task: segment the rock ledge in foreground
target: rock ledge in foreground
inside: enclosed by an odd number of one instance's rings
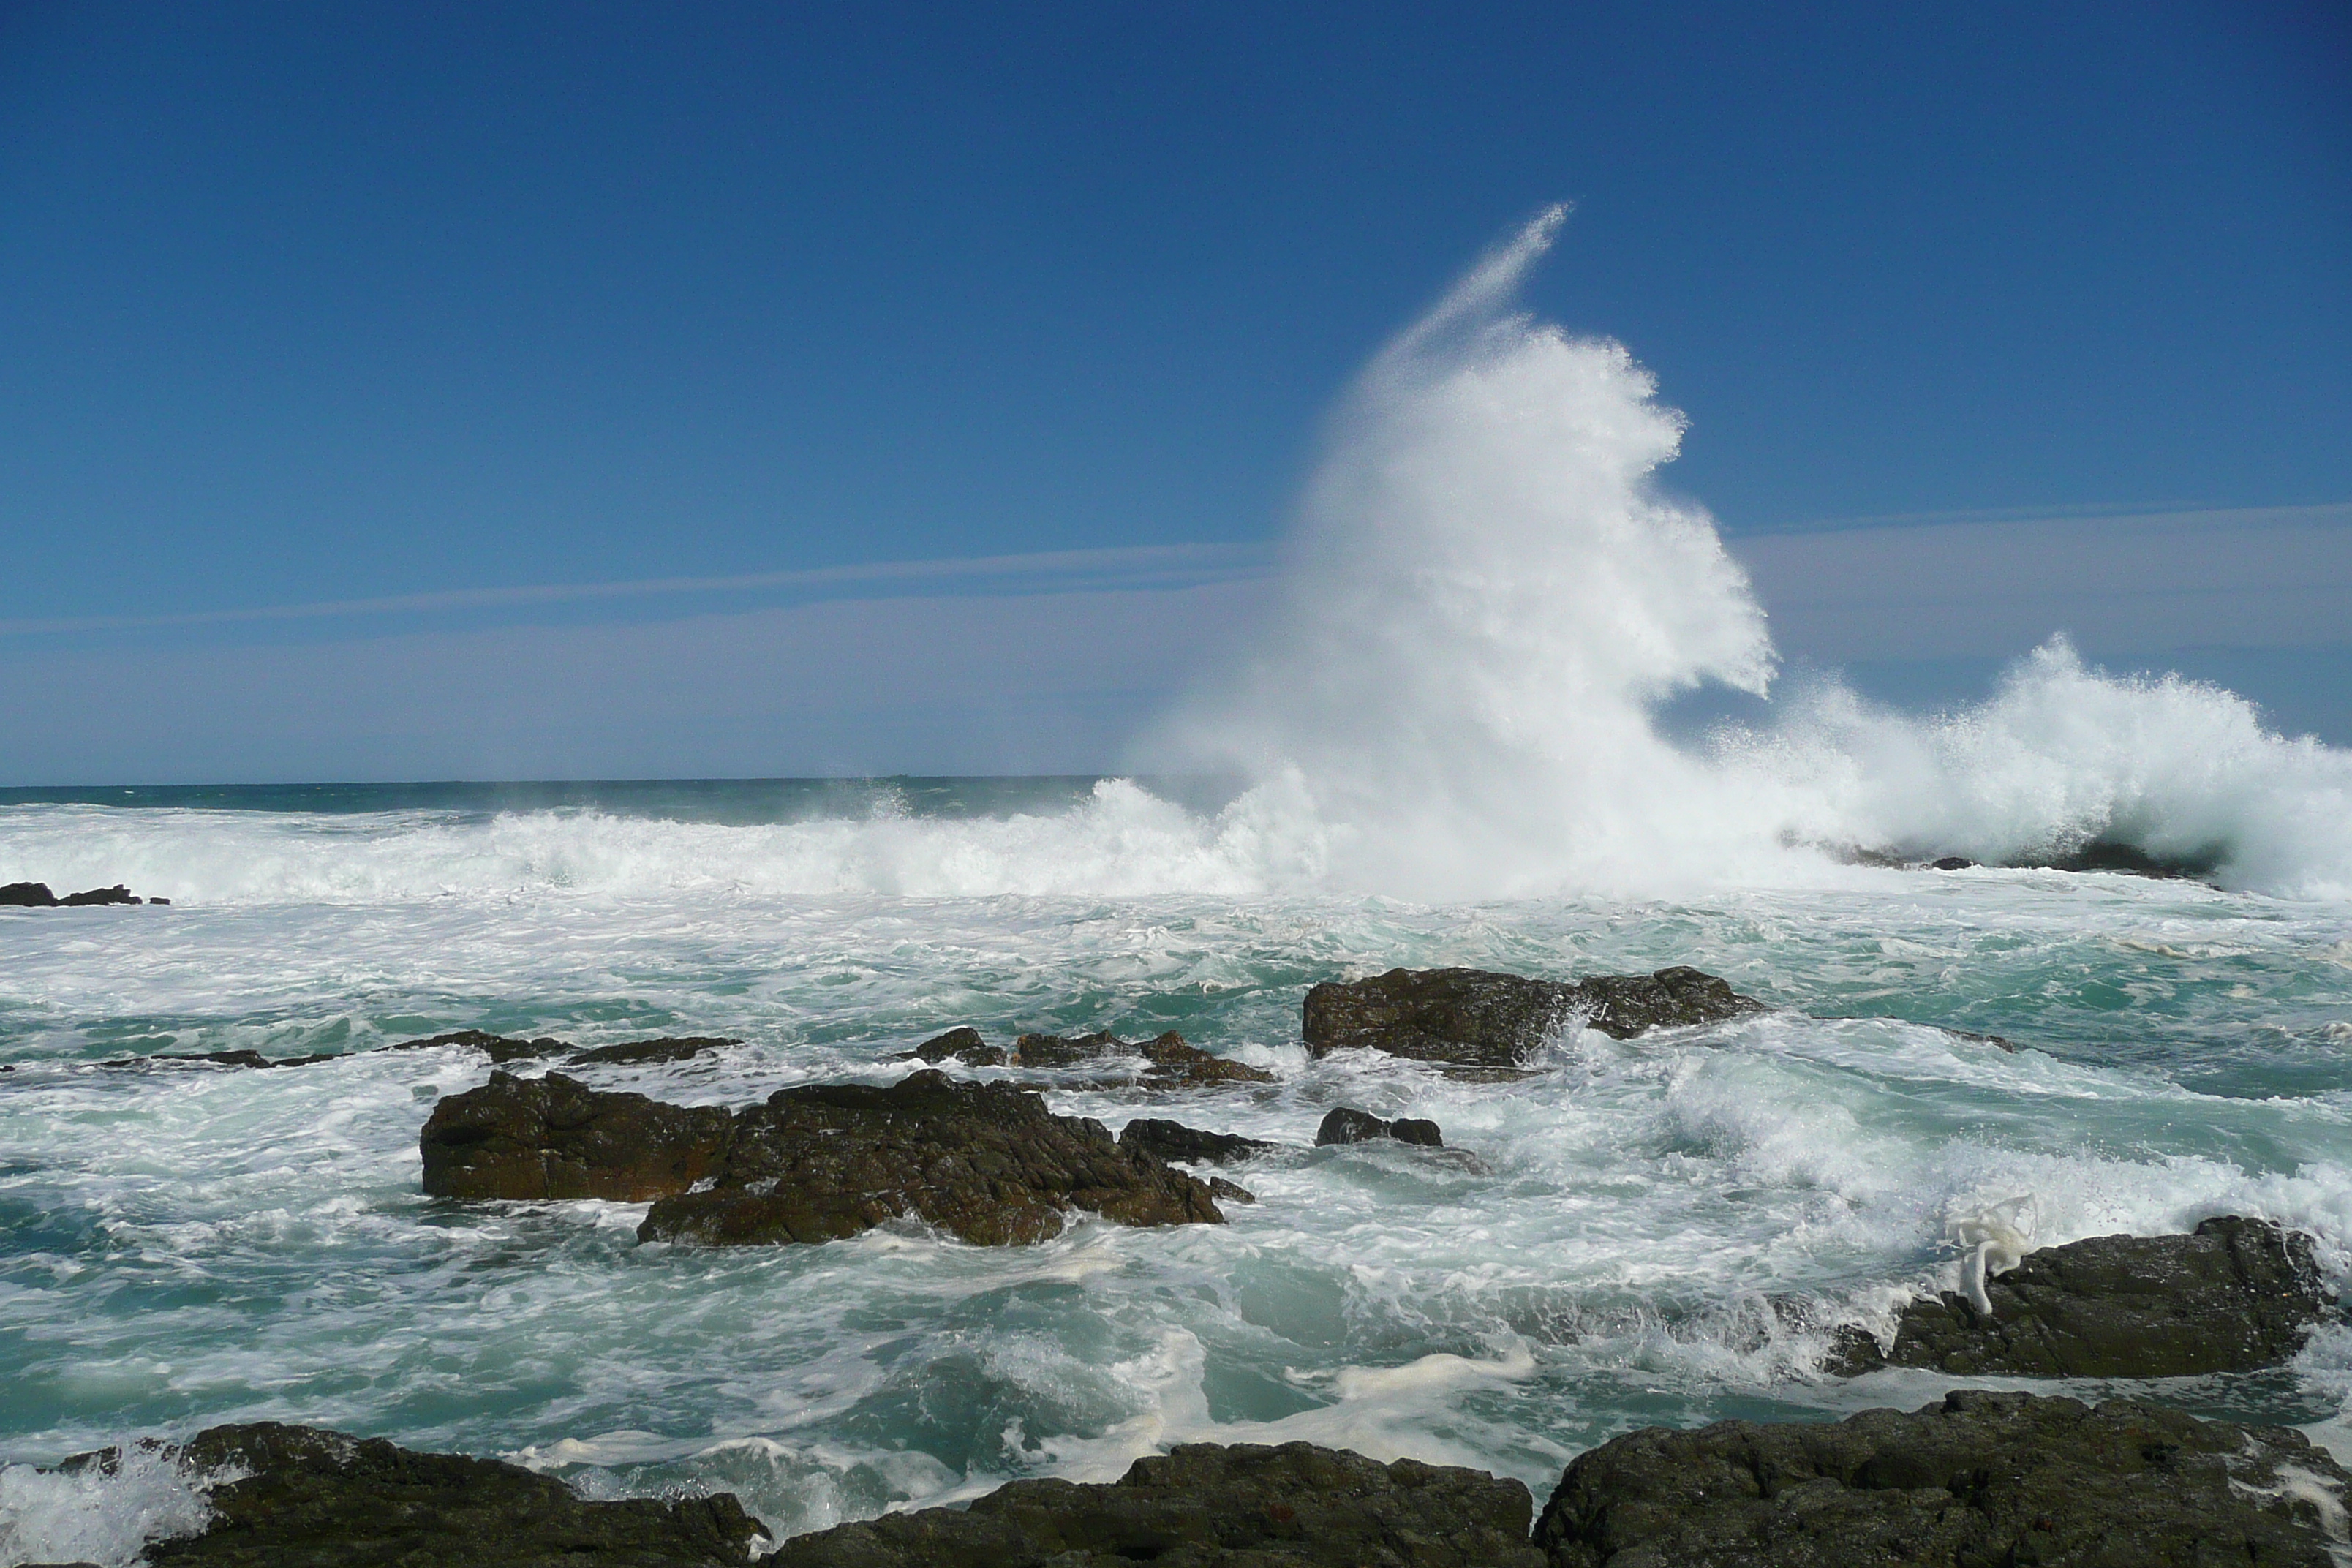
[[[968,1510],[936,1509],[892,1515],[789,1540],[770,1561],[780,1568],[1119,1568],[1139,1561],[1173,1568],[1542,1568],[1543,1558],[1526,1539],[1533,1502],[1523,1485],[1478,1471],[1402,1460],[1386,1466],[1357,1454],[1292,1442],[1282,1447],[1190,1445],[1139,1460],[1117,1484],[1082,1485],[1054,1479],[1015,1481],[975,1501]]]
[[[1851,1337],[1830,1370],[1853,1374],[1888,1364],[1937,1369],[1949,1373],[2153,1378],[2245,1371],[2283,1363],[2299,1352],[2309,1328],[2329,1310],[2309,1238],[2263,1220],[2225,1215],[2202,1221],[2191,1235],[2096,1237],[2029,1253],[2014,1268],[1985,1282],[1992,1314],[1986,1318],[1965,1297],[1948,1292],[1908,1304],[1901,1315],[1892,1350],[1883,1354],[1866,1335]]]
[[[1947,1568],[2205,1568],[2227,1563],[2274,1568],[2332,1568],[2322,1497],[2338,1510],[2347,1475],[2298,1431],[2210,1422],[2121,1399],[2092,1408],[2072,1399],[1962,1390],[1913,1414],[1873,1409],[1832,1425],[1725,1422],[1696,1430],[1644,1429],[1612,1440],[1572,1461],[1539,1520],[1535,1536],[1554,1568],[1812,1568],[1894,1562]]]
[[[1319,1058],[1334,1050],[1367,1047],[1412,1059],[1490,1068],[1515,1067],[1538,1052],[1553,1032],[1574,1016],[1618,1039],[1627,1038],[1653,1027],[1712,1024],[1761,1010],[1761,1003],[1734,992],[1727,981],[1678,965],[1646,975],[1598,976],[1570,984],[1464,968],[1415,971],[1398,969],[1355,984],[1323,983],[1309,989],[1303,1006],[1302,1035],[1309,1055]]]
[[[199,1434],[181,1453],[202,1471],[232,1466],[248,1474],[209,1491],[214,1518],[202,1534],[152,1543],[143,1560],[159,1568],[403,1568],[420,1563],[475,1568],[741,1568],[767,1533],[730,1493],[680,1500],[583,1501],[559,1480],[501,1461],[408,1451],[382,1439],[362,1439],[315,1428],[267,1423],[214,1427]]]

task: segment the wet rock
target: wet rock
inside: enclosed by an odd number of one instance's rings
[[[1384,1120],[1360,1110],[1344,1107],[1332,1109],[1319,1125],[1315,1141],[1317,1147],[1385,1139],[1427,1147],[1444,1147],[1439,1127],[1433,1121],[1412,1119]]]
[[[1963,1390],[1912,1414],[1874,1409],[1833,1424],[1759,1425],[1735,1420],[1685,1432],[1652,1427],[1616,1438],[1571,1462],[1538,1523],[1535,1538],[1554,1568],[1827,1568],[1831,1565],[1899,1563],[1971,1568],[2042,1563],[2046,1568],[2201,1568],[2224,1563],[2327,1568],[2332,1561],[2325,1511],[2351,1478],[2298,1431],[2210,1422],[2121,1399],[2092,1408],[2072,1399]]]
[[[1132,1226],[1223,1222],[1207,1184],[1135,1148],[1120,1148],[1098,1121],[1053,1115],[1039,1096],[1007,1084],[953,1079],[937,1069],[923,1069],[887,1088],[837,1084],[787,1089],[737,1114],[727,1156],[709,1189],[662,1198],[639,1230],[640,1239],[727,1245],[822,1241],[849,1237],[895,1218],[914,1217],[977,1245],[1003,1245],[1041,1241],[1061,1233],[1068,1208],[1085,1209]]]
[[[575,1051],[568,1059],[568,1065],[651,1065],[686,1060],[716,1050],[742,1044],[739,1038],[688,1037],[650,1039]]]
[[[1254,1194],[1223,1176],[1212,1175],[1207,1181],[1213,1199],[1221,1202],[1230,1202],[1254,1205],[1257,1201]]]
[[[1247,1160],[1274,1151],[1280,1146],[1269,1142],[1190,1128],[1172,1121],[1138,1118],[1128,1122],[1118,1137],[1122,1147],[1137,1147],[1166,1162],[1226,1163]]]
[[[2156,855],[2128,842],[2096,837],[2080,847],[2042,858],[2021,859],[2012,864],[2075,872],[2108,872],[2133,875],[2157,879],[2206,879],[2211,878],[2227,858],[2227,846],[2217,844],[2180,855]]]
[[[151,1056],[109,1059],[99,1065],[115,1068],[140,1068],[163,1062],[217,1066],[240,1068],[295,1068],[340,1058],[336,1053],[322,1053],[286,1058],[268,1059],[253,1049],[236,1049],[205,1053],[162,1053]]]
[[[393,1043],[382,1048],[392,1050],[409,1050],[455,1046],[481,1050],[493,1063],[501,1064],[569,1053],[575,1048],[566,1042],[548,1037],[527,1039],[501,1037],[474,1028]]]
[[[85,890],[58,897],[43,882],[17,882],[0,886],[0,907],[46,908],[120,905],[139,905],[144,902],[169,904],[166,899],[145,900],[133,895],[122,885]]]
[[[152,1543],[142,1560],[158,1568],[403,1568],[425,1563],[457,1568],[741,1568],[767,1534],[730,1493],[677,1500],[583,1501],[561,1481],[502,1461],[414,1452],[380,1439],[362,1439],[315,1428],[266,1423],[214,1427],[201,1433],[182,1450],[189,1463],[206,1471],[233,1466],[246,1476],[210,1490],[213,1519],[199,1535]]]
[[[1178,1032],[1167,1031],[1149,1042],[1130,1043],[1105,1031],[1072,1037],[1036,1034],[1020,1036],[1010,1064],[1024,1068],[1060,1068],[1123,1058],[1140,1057],[1148,1064],[1140,1079],[1146,1087],[1203,1087],[1234,1082],[1267,1083],[1276,1081],[1275,1074],[1204,1052],[1190,1045]]]
[[[1409,1058],[1485,1068],[1513,1068],[1537,1053],[1552,1034],[1574,1017],[1621,1040],[1657,1026],[1709,1024],[1760,1010],[1760,1003],[1733,992],[1727,981],[1678,965],[1643,975],[1595,976],[1571,984],[1471,969],[1398,970],[1352,984],[1323,983],[1308,990],[1303,1008],[1302,1035],[1310,1055],[1319,1058],[1336,1049],[1370,1047]]]
[[[898,1059],[919,1059],[934,1064],[952,1059],[971,1067],[1000,1067],[1007,1065],[1008,1056],[1004,1048],[988,1045],[976,1028],[960,1026],[929,1040]]]
[[[638,1094],[598,1092],[556,1071],[528,1081],[496,1070],[486,1086],[438,1100],[419,1138],[426,1194],[469,1199],[544,1200],[593,1198],[636,1203],[684,1192],[718,1168],[734,1134],[734,1118],[725,1109],[671,1106]]]
[[[1955,855],[1943,857],[1931,862],[1931,868],[1940,871],[1953,871],[1976,868],[1978,863],[1964,857]]]
[[[1991,1314],[1982,1315],[1966,1297],[1948,1292],[1909,1304],[1901,1315],[1892,1350],[1884,1354],[1867,1335],[1850,1338],[1830,1370],[1852,1374],[1886,1364],[1933,1368],[1958,1375],[1994,1373],[2078,1377],[2169,1377],[2242,1371],[2281,1363],[2298,1352],[2310,1327],[2330,1310],[2307,1237],[2267,1221],[2229,1216],[2205,1220],[2189,1236],[2096,1237],[2029,1253],[2014,1268],[1984,1282]]]
[[[1293,1442],[1280,1447],[1190,1445],[1137,1461],[1118,1483],[1093,1486],[1050,1479],[1013,1481],[961,1510],[935,1509],[894,1514],[790,1540],[770,1561],[778,1568],[1122,1568],[1139,1560],[1184,1568],[1542,1568],[1543,1559],[1526,1540],[1532,1501],[1521,1484],[1475,1470],[1402,1460],[1385,1466],[1356,1454]]]

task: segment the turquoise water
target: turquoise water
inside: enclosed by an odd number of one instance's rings
[[[980,1492],[1019,1474],[1103,1478],[1171,1441],[1302,1438],[1483,1467],[1547,1488],[1573,1453],[1632,1426],[1742,1415],[1805,1419],[1930,1399],[1954,1380],[1908,1372],[1833,1382],[1818,1371],[1826,1335],[1781,1327],[1767,1302],[1804,1300],[1820,1321],[1876,1324],[1950,1262],[1947,1222],[1995,1201],[2029,1197],[2036,1242],[2179,1230],[2219,1212],[2265,1214],[2312,1231],[2339,1279],[2352,1242],[2352,908],[2110,875],[1814,868],[1802,886],[1637,900],[1568,897],[1438,906],[1339,892],[1283,875],[1262,822],[1118,783],[940,780],[734,785],[347,786],[0,804],[0,877],[167,895],[173,907],[0,911],[0,1457],[36,1463],[128,1436],[273,1417],[524,1459],[602,1493],[728,1487],[781,1531]],[[964,1022],[1001,1042],[1022,1029],[1160,1031],[1275,1070],[1276,1084],[1171,1095],[1046,1086],[1055,1109],[1119,1123],[1147,1113],[1291,1145],[1234,1174],[1260,1198],[1220,1226],[1138,1232],[1087,1220],[1041,1247],[979,1250],[903,1227],[820,1247],[719,1252],[637,1246],[634,1205],[450,1205],[420,1195],[415,1136],[434,1100],[488,1077],[470,1052],[374,1052],[384,1042],[463,1026],[600,1044],[669,1032],[740,1036],[715,1059],[580,1076],[675,1100],[739,1105],[795,1081],[894,1079],[889,1054]],[[1559,1040],[1528,1080],[1476,1085],[1377,1056],[1307,1060],[1296,1037],[1305,988],[1390,967],[1460,963],[1563,977],[1672,963],[1721,973],[1775,1010],[1710,1031]],[[2288,1369],[2162,1389],[2187,1407],[2298,1424],[2352,1451],[2352,1334],[2330,1328]],[[1307,1148],[1322,1112],[1337,1103],[1438,1120],[1449,1149]],[[338,1059],[288,1072],[104,1067],[110,1058],[248,1047]],[[33,1514],[17,1510],[0,1562],[40,1561]],[[2004,1035],[2014,1055],[1951,1030]]]

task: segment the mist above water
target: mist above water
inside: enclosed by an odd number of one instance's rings
[[[1622,344],[1571,335],[1514,308],[1517,284],[1554,242],[1566,211],[1553,207],[1486,258],[1372,361],[1338,408],[1295,526],[1276,616],[1244,660],[1187,703],[1160,739],[1186,755],[1243,770],[1313,814],[1335,883],[1418,897],[1475,898],[1572,891],[1668,896],[1710,886],[1817,882],[1856,851],[2012,863],[2063,858],[2092,846],[2210,871],[2234,886],[2332,898],[2352,893],[2352,754],[2269,733],[2252,705],[2223,689],[2178,679],[2116,679],[2085,667],[2062,636],[2029,652],[1983,704],[1923,720],[1873,708],[1832,680],[1779,699],[1767,725],[1720,729],[1702,746],[1677,745],[1656,722],[1664,700],[1709,683],[1766,697],[1776,663],[1763,607],[1705,510],[1664,492],[1657,475],[1677,454],[1685,422]]]

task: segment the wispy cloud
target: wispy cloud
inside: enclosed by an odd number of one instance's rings
[[[574,602],[790,591],[814,597],[842,596],[826,590],[884,590],[951,585],[965,593],[1027,593],[1180,587],[1262,575],[1272,559],[1268,546],[1242,543],[1187,543],[907,562],[858,563],[802,570],[725,575],[456,589],[422,594],[262,606],[214,608],[165,614],[0,620],[0,637],[177,627],[538,606]]]

